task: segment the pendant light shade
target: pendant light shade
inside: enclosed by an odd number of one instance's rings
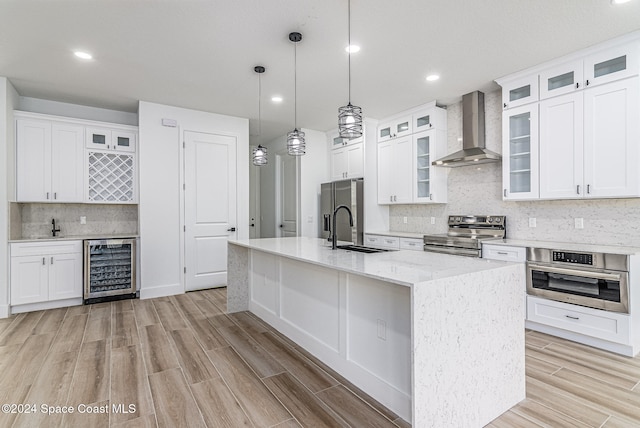
[[[294,130],[287,134],[287,150],[289,155],[298,156],[304,155],[306,147],[305,138],[305,133],[298,130],[297,125],[297,49],[297,43],[301,41],[302,37],[301,33],[295,32],[289,33],[289,40],[294,43]]]
[[[254,148],[252,154],[252,161],[253,165],[258,166],[262,166],[267,165],[268,161],[267,154],[267,149],[259,144],[258,144],[257,148]],[[264,66],[255,66],[254,70],[258,75],[259,84],[258,87],[258,111],[259,115],[258,132],[258,140],[262,139],[261,138],[261,76],[266,70]]]
[[[338,123],[339,133],[342,138],[356,138],[362,136],[363,132],[363,120],[361,107],[355,106],[351,104],[351,49],[348,50],[348,104],[338,108]],[[350,14],[350,0],[348,2],[348,46],[351,47],[350,30],[351,21]]]

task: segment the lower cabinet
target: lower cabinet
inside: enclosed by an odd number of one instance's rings
[[[408,250],[423,251],[423,240],[419,238],[402,237],[389,235],[383,235],[365,234],[364,241],[365,246],[377,248],[400,250]]]
[[[69,299],[81,299],[83,294],[83,268],[82,241],[57,241],[44,243],[11,243],[10,303],[13,313],[22,311],[14,310],[16,306],[41,303]],[[39,308],[34,307],[26,310],[35,310]]]

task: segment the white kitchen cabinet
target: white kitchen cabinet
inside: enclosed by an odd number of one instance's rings
[[[39,243],[14,243],[10,244],[11,258],[10,289],[11,293],[10,302],[12,307],[28,304],[41,303],[67,299],[81,299],[83,294],[83,280],[82,276],[83,268],[82,241],[51,241]]]
[[[422,251],[424,250],[424,243],[422,239],[418,238],[414,238],[400,237],[399,240],[399,248],[403,250],[407,250]]]
[[[337,131],[333,131],[329,136],[330,141],[330,145],[332,149],[336,149],[344,146],[361,143],[364,141],[364,135],[356,138],[350,138],[352,139],[341,137]]]
[[[406,115],[383,123],[378,126],[378,142],[381,142],[410,135],[413,131],[413,121],[411,115]]]
[[[515,262],[526,262],[526,247],[521,247],[498,245],[487,243],[482,243],[482,258],[486,259],[495,260]]]
[[[404,204],[413,202],[413,156],[412,139],[410,135],[402,138],[396,138],[378,144],[378,203],[382,205],[395,204]]]
[[[514,108],[510,108],[503,112],[502,128],[503,144],[502,148],[503,158],[502,162],[503,200],[523,200],[539,198],[538,157],[538,104],[534,103]]]
[[[400,249],[400,238],[396,236],[381,235],[365,234],[364,238],[365,246],[377,248],[390,249]]]
[[[87,150],[87,176],[86,201],[92,203],[116,203],[120,204],[133,203],[137,202],[137,172],[135,154],[131,153],[115,153],[108,151],[101,151]]]
[[[508,109],[513,108],[538,101],[538,74],[532,74],[527,76],[503,83],[502,94],[503,108]]]
[[[336,180],[363,177],[364,175],[364,142],[353,144],[346,144],[341,147],[332,149],[331,152],[331,176],[332,180]]]
[[[591,54],[584,59],[584,76],[585,80],[584,87],[586,88],[638,75],[640,69],[638,43],[631,43],[612,48],[607,49]]]
[[[439,129],[433,129],[413,134],[412,138],[414,182],[413,189],[413,202],[418,203],[447,203],[447,175],[448,169],[431,165],[433,161],[445,155],[443,150],[446,146],[446,131]]]
[[[412,114],[412,132],[415,133],[436,128],[446,130],[446,109],[436,106],[434,101],[429,106]]]
[[[575,60],[552,67],[541,72],[539,77],[540,81],[540,98],[541,100],[555,96],[574,92],[583,88],[583,60]]]
[[[548,326],[569,332],[577,333],[586,336],[624,345],[631,345],[631,319],[629,315],[584,307],[540,298],[528,295],[527,302],[527,321],[545,326]],[[528,326],[538,330],[535,326]]]
[[[135,132],[117,129],[91,127],[87,127],[86,134],[86,147],[89,149],[108,150],[113,151],[136,152],[136,138],[137,136]]]
[[[640,151],[637,146],[640,130],[638,118],[640,114],[638,76],[631,78],[595,86],[582,91],[546,100],[540,103],[540,197],[545,199],[599,198],[614,197],[640,197],[640,185],[637,165],[640,161]]]
[[[16,142],[17,164],[16,171],[17,193],[17,202],[82,202],[84,182],[83,154],[84,148],[82,143],[84,134],[84,127],[75,124],[23,118],[17,118],[16,123]]]

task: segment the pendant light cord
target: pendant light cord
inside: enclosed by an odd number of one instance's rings
[[[348,104],[350,104],[351,90],[351,48],[352,50],[350,37],[351,29],[351,15],[350,0],[348,0]]]
[[[294,42],[294,128],[297,129],[297,42]]]
[[[258,142],[260,146],[261,138],[261,73],[259,73],[259,100],[258,104],[259,116],[259,121],[258,138]]]

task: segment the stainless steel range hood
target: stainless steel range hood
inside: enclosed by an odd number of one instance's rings
[[[484,100],[484,93],[476,91],[463,96],[462,104],[463,118],[463,149],[431,163],[437,166],[456,167],[474,165],[500,161],[501,157],[500,155],[485,148],[485,123]]]

